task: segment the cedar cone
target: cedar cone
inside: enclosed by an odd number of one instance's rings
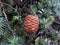
[[[39,27],[39,18],[36,16],[32,15],[28,15],[25,17],[24,24],[23,25],[26,32],[30,34],[36,32],[37,32],[37,31]]]

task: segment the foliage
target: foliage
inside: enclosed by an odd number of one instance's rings
[[[46,41],[44,40],[47,39],[47,38],[51,40],[55,43],[57,44],[55,45],[57,45],[58,36],[57,38],[57,36],[59,32],[60,28],[60,16],[59,18],[60,14],[60,0],[28,0],[30,1],[26,0],[1,0],[0,3],[0,35],[1,39],[0,37],[1,41],[2,42],[6,42],[4,43],[9,42],[13,45],[16,45],[14,44],[19,45],[17,44],[22,43],[22,45],[25,45],[23,44],[28,45],[35,45],[38,44],[36,45],[42,44],[40,45],[45,45]],[[36,14],[34,15],[38,16],[39,20],[39,28],[37,32],[33,34],[29,34],[25,32],[23,25],[25,16],[29,15],[27,14]],[[57,21],[56,19],[57,17]]]

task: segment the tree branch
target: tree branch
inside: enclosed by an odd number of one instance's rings
[[[5,18],[7,27],[8,27],[8,30],[12,32],[13,36],[14,34],[14,33],[12,29],[9,24],[6,13],[5,12],[3,8],[3,14]]]
[[[9,24],[7,16],[3,7],[5,3],[2,3],[1,0],[0,1],[0,5],[2,8],[3,9],[2,12],[5,18],[7,27],[8,27],[8,30],[12,32],[13,36],[15,33],[10,26],[10,24]],[[11,5],[10,7],[12,8]],[[7,3],[6,5],[8,5]]]
[[[7,27],[8,27],[8,30],[12,32],[13,35],[15,35],[15,33],[10,26],[9,22],[8,21],[7,16],[3,8],[3,14],[5,18]]]
[[[11,5],[0,1],[0,4],[5,5],[9,7],[14,10],[16,9],[11,6]]]

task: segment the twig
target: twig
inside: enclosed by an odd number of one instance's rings
[[[5,5],[2,5],[6,3],[2,3],[1,0],[0,1],[0,5],[3,10],[2,11],[4,17],[5,17],[7,28],[8,26],[8,30],[12,32],[12,33],[14,37],[15,33],[10,26],[8,20],[7,16],[3,7]],[[6,5],[8,5],[7,3]],[[11,6],[10,5],[10,7],[11,7]]]
[[[3,7],[4,6],[2,2],[1,1],[1,0],[0,1],[0,5],[2,8],[3,9],[2,12],[5,18],[7,27],[8,27],[8,30],[12,32],[13,36],[14,34],[14,33],[12,29],[9,24],[7,16]]]
[[[16,10],[16,12],[18,15],[19,16],[20,16],[19,12],[9,4],[3,2],[0,2],[0,4],[3,3],[2,4],[7,6],[14,10]]]
[[[7,16],[3,8],[3,14],[5,18],[7,27],[8,27],[8,30],[12,32],[13,35],[15,35],[15,33],[10,26],[8,21]]]
[[[29,41],[28,45],[29,44],[34,41],[35,43],[35,40],[38,36],[39,38],[39,35],[35,35],[37,36],[30,41]]]
[[[0,1],[0,6],[2,7],[2,11],[4,18],[5,16],[6,24],[7,26],[9,31],[11,31],[13,36],[15,35],[15,33],[11,27],[10,26],[7,16],[7,14],[6,14],[3,6],[6,5],[13,9],[14,11],[15,9],[13,7],[8,4],[1,2],[1,0]]]
[[[16,9],[11,6],[11,5],[0,1],[0,4],[5,5],[9,7],[14,10]]]
[[[3,3],[2,4],[7,6],[14,10],[15,10],[18,15],[19,19],[20,17],[21,19],[20,14],[21,13],[17,12],[19,11],[14,8],[9,4],[3,2],[0,2],[0,4]],[[21,21],[22,23],[22,20]]]
[[[14,10],[16,9],[14,8],[9,4],[3,2],[0,2],[0,4],[3,3],[2,4],[7,6]],[[25,5],[21,8],[23,9],[26,5]],[[26,2],[25,4],[27,4]]]
[[[9,27],[7,16],[3,8],[3,12],[4,16],[9,28],[9,30],[13,30]]]

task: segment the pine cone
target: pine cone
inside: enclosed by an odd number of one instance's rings
[[[28,15],[25,17],[24,24],[24,28],[27,33],[33,33],[37,31],[39,26],[39,21],[38,17],[32,15]]]

